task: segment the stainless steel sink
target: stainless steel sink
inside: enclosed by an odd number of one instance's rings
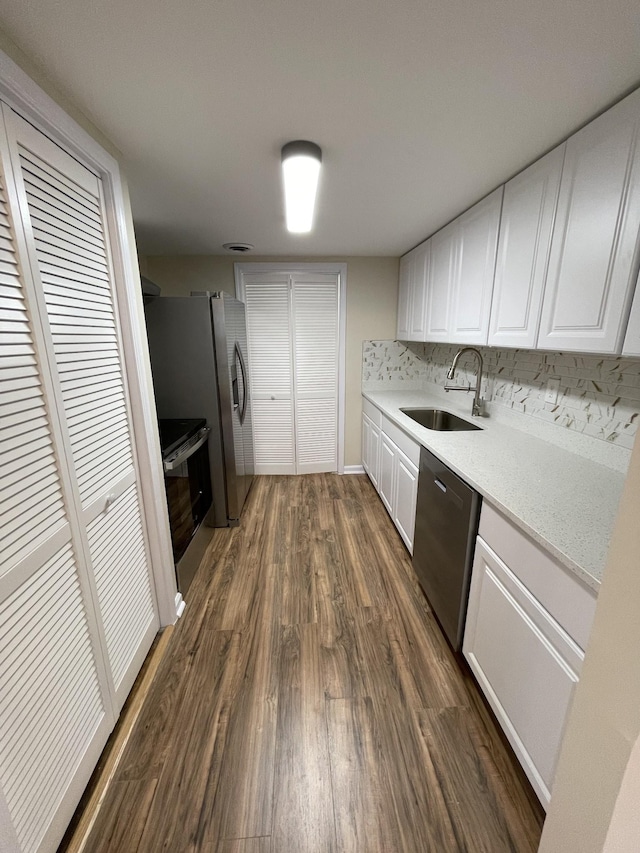
[[[422,426],[432,430],[443,431],[455,431],[478,430],[482,428],[473,423],[444,410],[429,408],[402,408],[399,410]]]

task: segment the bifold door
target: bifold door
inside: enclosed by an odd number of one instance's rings
[[[256,474],[295,474],[336,471],[338,464],[338,400],[340,275],[336,273],[311,272],[279,273],[251,273],[243,272],[241,297],[246,306],[253,416]]]
[[[0,136],[0,516],[3,544],[0,560],[0,836],[7,853],[55,851],[159,626],[139,488],[101,180],[4,105]]]

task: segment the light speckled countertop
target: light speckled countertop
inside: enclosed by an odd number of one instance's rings
[[[472,419],[482,427],[482,431],[438,432],[422,427],[400,411],[401,407],[435,407],[448,410],[470,420],[471,395],[460,395],[460,401],[421,391],[385,391],[363,390],[362,394],[401,429],[424,446],[474,488],[489,502],[546,549],[594,590],[599,589],[625,475],[619,472],[491,418]]]

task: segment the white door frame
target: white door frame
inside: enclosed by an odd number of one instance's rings
[[[104,187],[108,234],[112,257],[117,311],[121,330],[136,456],[140,475],[139,485],[148,536],[147,540],[161,626],[173,624],[182,605],[182,597],[177,590],[164,488],[164,482],[143,307],[142,293],[133,231],[126,213],[125,198],[118,163],[96,140],[79,125],[6,54],[0,50],[0,98],[20,115],[100,178]]]
[[[279,263],[275,262],[265,263],[255,263],[234,263],[234,270],[236,298],[241,298],[242,288],[242,278],[245,273],[285,273],[290,275],[297,273],[329,273],[338,275],[339,291],[339,341],[338,364],[338,426],[337,430],[338,440],[338,474],[344,474],[345,405],[346,401],[345,376],[346,342],[346,307],[347,263],[317,262]]]

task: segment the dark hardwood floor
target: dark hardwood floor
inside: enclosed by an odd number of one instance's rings
[[[218,530],[193,585],[186,612],[178,624],[85,848],[86,853],[353,853],[455,853],[524,853],[537,850],[543,816],[469,678],[451,653],[413,575],[410,558],[366,476],[309,475],[302,477],[262,477],[255,480],[240,528]]]

